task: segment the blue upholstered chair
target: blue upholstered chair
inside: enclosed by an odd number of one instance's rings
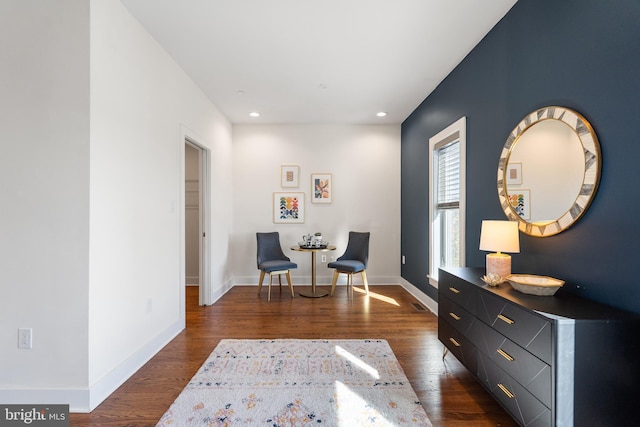
[[[274,275],[278,275],[279,284],[281,289],[282,283],[281,278],[281,274],[286,274],[286,276],[291,293],[291,298],[295,297],[290,275],[290,270],[297,268],[297,264],[292,262],[283,252],[280,244],[278,232],[269,232],[265,233],[257,232],[257,266],[260,271],[260,275],[258,293],[260,295],[265,274],[269,274],[268,302],[270,300],[272,279]]]
[[[368,260],[369,240],[370,236],[370,232],[358,232],[350,231],[348,243],[345,253],[335,261],[328,264],[328,268],[335,268],[331,290],[331,295],[333,295],[335,290],[336,285],[340,272],[348,276],[347,286],[353,290],[352,277],[356,272],[361,274],[367,296],[369,293],[366,271]]]

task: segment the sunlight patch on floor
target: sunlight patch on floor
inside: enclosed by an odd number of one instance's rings
[[[369,292],[369,296],[370,298],[374,298],[387,303],[397,306],[399,306],[399,304],[395,299],[370,291]],[[353,288],[354,292],[358,292],[364,294],[366,294],[365,290],[360,288],[355,287]]]

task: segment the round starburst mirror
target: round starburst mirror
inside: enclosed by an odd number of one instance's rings
[[[550,106],[536,110],[522,119],[509,135],[501,154],[497,175],[497,184],[500,203],[508,219],[518,221],[520,231],[531,236],[545,237],[557,234],[571,227],[585,212],[595,196],[601,173],[601,157],[598,139],[589,122],[577,112],[565,107]]]

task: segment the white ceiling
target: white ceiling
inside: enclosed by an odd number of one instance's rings
[[[345,124],[401,123],[511,8],[517,0],[120,0],[126,7],[199,86],[232,123],[322,123]],[[385,118],[375,117],[378,111],[389,112]],[[256,110],[262,115],[255,119],[248,115]]]

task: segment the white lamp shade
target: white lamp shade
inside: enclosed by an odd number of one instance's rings
[[[520,253],[518,224],[516,221],[498,220],[482,220],[480,243],[479,250],[512,253]]]

